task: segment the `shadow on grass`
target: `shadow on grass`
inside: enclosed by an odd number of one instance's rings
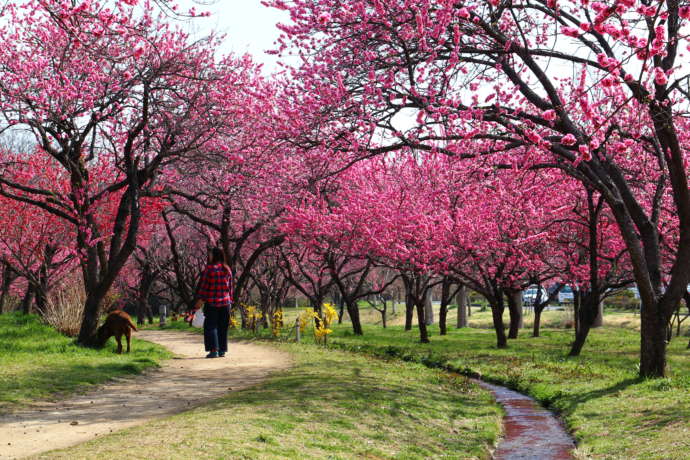
[[[623,380],[611,386],[606,387],[580,393],[568,395],[567,399],[563,397],[558,403],[559,410],[568,413],[572,413],[576,410],[578,406],[589,401],[609,396],[627,389],[631,386],[637,384],[642,383],[644,380],[638,377]]]
[[[385,364],[372,362],[372,367],[357,366],[344,368],[338,359],[319,360],[318,365],[300,365],[285,375],[276,375],[268,382],[232,396],[233,404],[246,404],[252,406],[259,406],[267,401],[276,402],[283,408],[294,414],[306,413],[315,418],[328,417],[336,424],[339,417],[332,412],[332,405],[342,410],[344,414],[359,414],[358,423],[378,423],[385,419],[389,423],[396,423],[388,418],[417,421],[426,418],[433,419],[440,416],[452,419],[476,417],[477,412],[488,413],[487,401],[461,393],[450,385],[411,378],[413,374],[409,371],[400,378],[392,375],[384,376]]]

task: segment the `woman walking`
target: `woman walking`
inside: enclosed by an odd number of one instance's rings
[[[232,276],[231,271],[227,264],[224,252],[219,248],[212,248],[209,263],[201,274],[197,295],[198,299],[195,305],[197,311],[204,303],[204,338],[205,348],[208,353],[207,358],[223,357],[227,351],[227,336],[229,321],[229,312],[232,301]]]

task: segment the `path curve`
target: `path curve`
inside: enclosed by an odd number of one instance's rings
[[[573,458],[571,451],[576,447],[573,440],[567,433],[561,421],[552,413],[540,405],[532,398],[504,387],[476,380],[480,386],[492,392],[497,402],[502,405],[506,413],[503,420],[504,430],[504,435],[493,455],[493,460],[568,460]]]
[[[118,379],[86,394],[54,403],[45,403],[28,411],[13,413],[0,418],[0,459],[14,459],[38,454],[46,451],[70,446],[159,417],[187,410],[204,402],[259,383],[272,372],[288,368],[291,364],[290,355],[274,349],[244,342],[232,342],[226,358],[204,359],[203,339],[200,335],[175,331],[148,330],[137,332],[137,338],[157,343],[169,349],[176,357],[164,363],[161,368],[136,377]]]

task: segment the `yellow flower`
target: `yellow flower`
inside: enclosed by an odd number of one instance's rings
[[[326,327],[331,325],[339,315],[333,305],[329,303],[325,303],[323,310],[323,321]]]

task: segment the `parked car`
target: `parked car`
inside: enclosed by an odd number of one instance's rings
[[[574,293],[572,289],[569,285],[564,285],[561,289],[558,294],[558,302],[562,304],[563,303],[572,303],[574,300]]]
[[[523,298],[523,305],[529,306],[533,306],[537,299],[537,295],[539,289],[541,292],[541,296],[540,301],[543,302],[548,298],[548,294],[546,290],[535,285],[532,285],[523,291],[522,300]]]

